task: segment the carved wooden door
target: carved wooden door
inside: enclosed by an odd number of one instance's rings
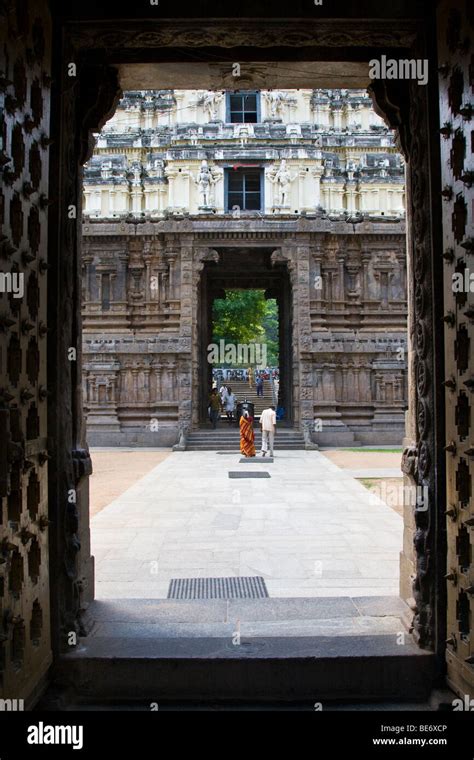
[[[447,495],[448,511],[447,518],[448,552],[446,573],[448,589],[448,638],[447,659],[449,684],[460,694],[474,696],[474,573],[473,556],[474,534],[474,495],[472,491],[472,477],[474,465],[474,304],[473,173],[473,141],[474,137],[472,117],[473,69],[472,57],[469,53],[473,40],[473,14],[464,0],[446,1],[440,4],[438,15],[438,37],[440,104],[444,257],[446,261],[444,293],[445,299],[446,376]]]
[[[51,662],[50,627],[47,489],[48,458],[46,365],[47,333],[46,317],[47,301],[48,146],[49,142],[51,30],[47,3],[19,1],[3,5],[0,71],[1,162],[3,173],[0,212],[2,231],[0,238],[0,604],[0,694],[4,700],[24,699],[28,703]]]

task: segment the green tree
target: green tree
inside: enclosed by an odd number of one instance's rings
[[[267,346],[268,362],[269,366],[279,366],[279,318],[277,301],[274,299],[270,299],[266,301],[266,313],[263,322],[263,328],[265,333]]]
[[[214,301],[213,316],[213,341],[225,340],[226,342],[247,344],[253,341],[260,341],[265,334],[262,325],[266,312],[266,303],[263,291],[255,290],[228,290],[226,294],[226,299],[218,299]]]
[[[265,300],[265,290],[228,290],[226,294],[226,299],[215,299],[213,306],[213,342],[217,343],[221,340],[234,344],[248,344],[252,342],[267,343],[268,364],[274,366],[278,364],[279,341],[278,336],[278,308],[275,299]]]

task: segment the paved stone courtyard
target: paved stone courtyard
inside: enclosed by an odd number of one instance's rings
[[[166,598],[171,578],[263,575],[271,597],[381,596],[398,594],[399,554],[402,544],[402,519],[394,511],[321,453],[314,451],[279,451],[273,464],[241,463],[239,453],[184,452],[172,454],[97,514],[91,524],[93,553],[96,559],[96,598]],[[228,472],[239,471],[269,471],[271,479],[231,480]]]
[[[90,513],[92,517],[130,488],[137,481],[143,477],[166,458],[171,452],[167,449],[137,449],[123,448],[107,449],[94,448],[93,453],[94,458],[93,465],[93,472],[89,482],[90,494]]]

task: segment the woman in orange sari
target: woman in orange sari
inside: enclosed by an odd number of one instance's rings
[[[240,418],[240,449],[242,454],[247,457],[256,457],[256,452],[254,443],[255,437],[253,427],[253,419],[246,410]]]

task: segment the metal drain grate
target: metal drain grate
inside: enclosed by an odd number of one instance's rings
[[[270,474],[267,472],[250,472],[232,471],[228,473],[230,479],[258,478],[271,478]]]
[[[260,577],[230,577],[226,578],[205,578],[171,579],[167,599],[235,599],[268,598],[268,593],[264,579]]]
[[[252,464],[266,464],[275,462],[273,457],[258,457],[250,458],[242,457],[239,461],[239,463]]]

